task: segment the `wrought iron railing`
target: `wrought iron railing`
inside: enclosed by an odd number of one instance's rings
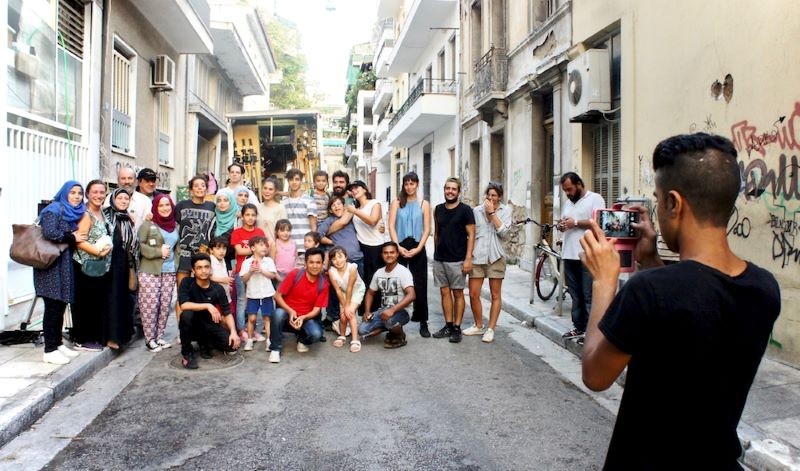
[[[505,91],[508,77],[508,60],[505,48],[492,46],[487,53],[478,60],[474,67],[475,78],[474,85],[474,95],[473,104],[477,105],[492,93]]]
[[[389,130],[391,130],[396,124],[422,95],[429,94],[435,94],[454,95],[456,91],[455,81],[450,79],[428,79],[427,78],[419,81],[403,104],[389,123]]]

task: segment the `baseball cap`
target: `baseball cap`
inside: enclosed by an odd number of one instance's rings
[[[149,168],[143,168],[138,174],[137,179],[140,180],[144,179],[145,180],[155,180],[157,179],[157,175],[155,171]]]
[[[369,189],[367,185],[364,181],[360,180],[356,180],[346,186],[346,190],[349,191],[354,187],[359,186],[363,188],[364,190],[369,191]]]

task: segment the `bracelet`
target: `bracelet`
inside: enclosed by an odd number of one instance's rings
[[[485,213],[489,216],[494,215],[496,211],[495,212]]]

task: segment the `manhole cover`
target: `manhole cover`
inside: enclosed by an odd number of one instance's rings
[[[232,368],[239,365],[244,362],[243,356],[239,354],[230,355],[226,355],[220,352],[214,351],[214,356],[209,359],[204,359],[200,357],[199,353],[195,353],[196,359],[197,359],[200,371],[211,371]],[[185,370],[185,369],[182,365],[182,357],[179,354],[170,360],[168,364],[171,367],[176,369]]]

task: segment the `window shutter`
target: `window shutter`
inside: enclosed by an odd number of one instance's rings
[[[79,58],[83,59],[84,31],[85,17],[84,13],[85,9],[84,5],[78,0],[59,0],[58,5],[58,32],[60,36],[58,39],[59,46],[63,46],[67,51]]]
[[[593,186],[591,190],[601,195],[605,200],[607,205],[612,205],[620,196],[620,124],[616,123],[606,123],[595,126],[592,132],[593,154]]]

